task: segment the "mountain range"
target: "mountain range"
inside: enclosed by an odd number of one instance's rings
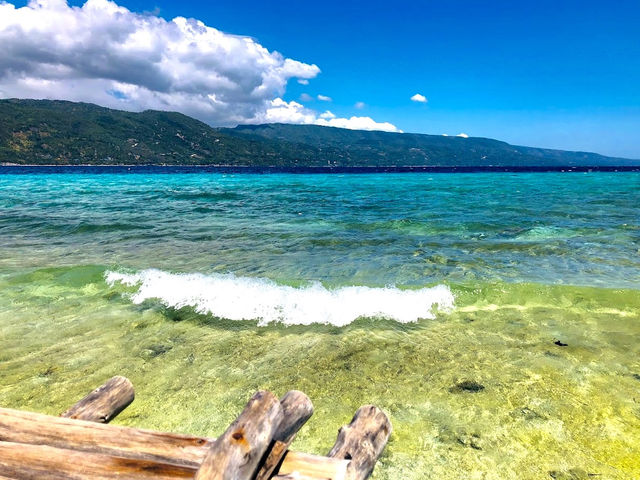
[[[473,167],[492,166],[527,167],[590,166],[623,166],[640,165],[640,160],[609,157],[593,153],[567,151],[511,145],[494,139],[474,137],[467,138],[436,135],[353,130],[311,125],[270,124],[258,125],[241,125],[234,128],[215,128],[180,113],[149,110],[137,113],[109,109],[92,104],[46,100],[0,99],[0,163],[40,165],[118,164],[135,165],[214,165],[272,167],[397,167],[420,166],[448,167],[463,166]]]

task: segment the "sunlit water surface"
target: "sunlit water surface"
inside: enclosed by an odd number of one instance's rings
[[[127,375],[136,387],[136,401],[115,420],[119,424],[213,436],[220,434],[257,389],[305,391],[315,403],[315,414],[294,443],[295,449],[322,454],[330,449],[337,431],[361,404],[374,403],[389,413],[395,431],[373,477],[377,479],[539,479],[640,479],[640,173],[537,173],[305,175],[291,174],[249,175],[213,173],[167,174],[161,169],[101,172],[94,169],[62,174],[40,169],[20,175],[0,174],[0,405],[56,414],[114,374]],[[473,381],[485,388],[468,391],[455,385]]]

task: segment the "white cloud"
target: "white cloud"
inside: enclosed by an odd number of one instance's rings
[[[379,123],[368,117],[338,118],[330,112],[320,113],[295,102],[283,101],[288,80],[295,79],[304,86],[321,72],[317,65],[286,58],[276,51],[270,51],[251,38],[224,33],[197,20],[177,17],[169,21],[150,13],[138,14],[107,0],[89,0],[81,7],[69,6],[65,0],[30,0],[24,8],[0,0],[0,97],[45,98],[90,102],[113,108],[135,111],[150,109],[178,111],[214,125],[274,122],[313,124],[394,131],[400,131],[390,123]],[[331,101],[329,97],[318,95],[318,100]],[[314,99],[303,94],[302,102]]]
[[[304,102],[309,102],[314,100],[314,98],[310,95],[306,93],[302,93],[300,96],[300,100]]]
[[[319,115],[316,111],[306,108],[302,105],[294,101],[287,102],[280,98],[276,98],[271,102],[271,106],[261,115],[251,119],[251,123],[285,123],[312,124],[358,130],[376,130],[392,132],[402,132],[393,124],[386,122],[377,122],[369,117],[361,117],[353,116],[349,118],[342,118],[336,117],[332,112],[327,111]]]
[[[414,95],[413,95],[410,99],[415,102],[422,103],[427,103],[428,100],[427,99],[424,95],[417,93]]]
[[[261,113],[253,119],[250,123],[285,123],[308,124],[313,124],[317,118],[317,113],[310,109],[305,108],[302,104],[294,101],[287,102],[280,98],[277,98],[271,101],[271,105],[266,111]]]
[[[332,100],[332,98],[324,95],[317,95],[318,100],[326,102],[331,102]]]
[[[283,96],[288,81],[293,78],[305,81],[318,75],[320,70],[317,66],[286,58],[277,52],[271,52],[251,38],[224,33],[197,20],[177,17],[170,21],[150,14],[138,14],[107,0],[89,0],[81,7],[71,7],[63,0],[32,0],[22,8],[0,1],[0,88],[4,97],[51,98],[93,102],[110,107],[136,111],[148,108],[179,111],[214,124],[232,124],[245,122],[270,109],[273,99]]]
[[[349,118],[334,118],[329,120],[321,119],[316,120],[314,123],[318,125],[328,126],[348,129],[357,130],[367,130],[382,131],[402,133],[396,126],[388,122],[377,122],[369,117],[361,117],[353,116]]]
[[[363,102],[361,101],[357,101],[354,106],[358,109],[362,109],[366,107],[366,104]]]
[[[470,136],[465,133],[460,133],[455,136],[463,138],[467,138]]]

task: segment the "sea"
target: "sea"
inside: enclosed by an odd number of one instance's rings
[[[291,447],[308,453],[327,454],[338,431],[361,405],[374,404],[385,410],[393,425],[392,437],[374,472],[373,479],[640,479],[640,171],[535,172],[519,171],[320,172],[154,167],[0,167],[0,406],[56,415],[113,375],[127,375],[136,387],[136,400],[115,420],[116,424],[210,436],[220,435],[256,390],[268,389],[280,396],[292,388],[308,393],[316,412]]]

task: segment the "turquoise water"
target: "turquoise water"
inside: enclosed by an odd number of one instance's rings
[[[331,447],[336,429],[363,403],[377,403],[390,414],[395,432],[374,478],[589,478],[640,478],[640,216],[640,173],[510,173],[302,174],[162,173],[162,169],[110,172],[48,173],[35,170],[21,175],[0,174],[0,402],[6,406],[55,413],[113,374],[127,374],[138,388],[137,400],[119,419],[119,423],[211,435],[221,432],[256,388],[270,388],[280,394],[291,388],[306,390],[316,405],[316,414],[297,442],[297,448],[322,454]],[[484,390],[469,393],[454,386],[468,379],[482,383]]]

